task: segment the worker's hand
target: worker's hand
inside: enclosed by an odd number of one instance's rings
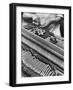
[[[44,18],[41,18],[40,21],[41,27],[44,27],[50,24],[51,22],[56,21],[56,22],[60,20],[61,18],[62,16],[63,18],[63,15],[51,14],[46,15],[48,16],[44,16]]]

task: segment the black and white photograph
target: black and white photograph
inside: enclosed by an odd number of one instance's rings
[[[63,14],[59,14],[55,13],[57,14],[48,13],[44,14],[44,13],[22,12],[21,15],[21,61],[22,63],[21,67],[22,73],[22,77],[28,77],[45,76],[59,76],[64,74],[64,57],[63,59],[64,55],[64,16]],[[25,42],[25,33],[26,35],[28,42]],[[45,54],[46,51],[46,56]],[[40,40],[40,44],[39,42]]]
[[[71,56],[71,50],[70,46],[71,42],[70,40],[71,36],[71,7],[63,6],[44,5],[20,4],[11,4],[10,7],[10,26],[11,34],[10,32],[11,38],[10,45],[11,45],[10,71],[10,86],[23,86],[36,85],[55,84],[70,83],[71,81],[71,59],[70,54]]]

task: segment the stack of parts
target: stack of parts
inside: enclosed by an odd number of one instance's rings
[[[55,70],[48,64],[42,63],[44,62],[38,61],[40,60],[35,58],[37,57],[33,56],[32,56],[31,52],[27,51],[22,51],[22,55],[21,53],[22,57],[22,62],[24,65],[25,66],[29,68],[29,70],[30,70],[32,71],[28,71],[25,67],[24,69],[25,71],[30,72],[33,74],[33,71],[38,74],[39,77],[39,75],[42,76],[55,76],[56,74]]]

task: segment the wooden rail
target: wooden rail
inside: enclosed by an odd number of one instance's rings
[[[61,70],[63,73],[64,69],[64,50],[61,48],[49,42],[47,42],[43,39],[38,36],[33,34],[34,33],[30,33],[30,32],[26,30],[22,30],[21,36],[22,34],[21,41],[36,51],[44,57],[47,58],[48,62],[49,61],[54,65],[55,65],[56,68]]]

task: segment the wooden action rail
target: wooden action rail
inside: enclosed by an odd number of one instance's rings
[[[40,54],[46,58],[47,58],[47,60],[51,62],[57,69],[63,72],[64,72],[64,50],[61,48],[49,42],[47,42],[43,39],[38,36],[33,34],[34,33],[30,33],[30,32],[26,30],[22,30],[21,38],[21,42],[27,45],[31,48],[33,49]]]

